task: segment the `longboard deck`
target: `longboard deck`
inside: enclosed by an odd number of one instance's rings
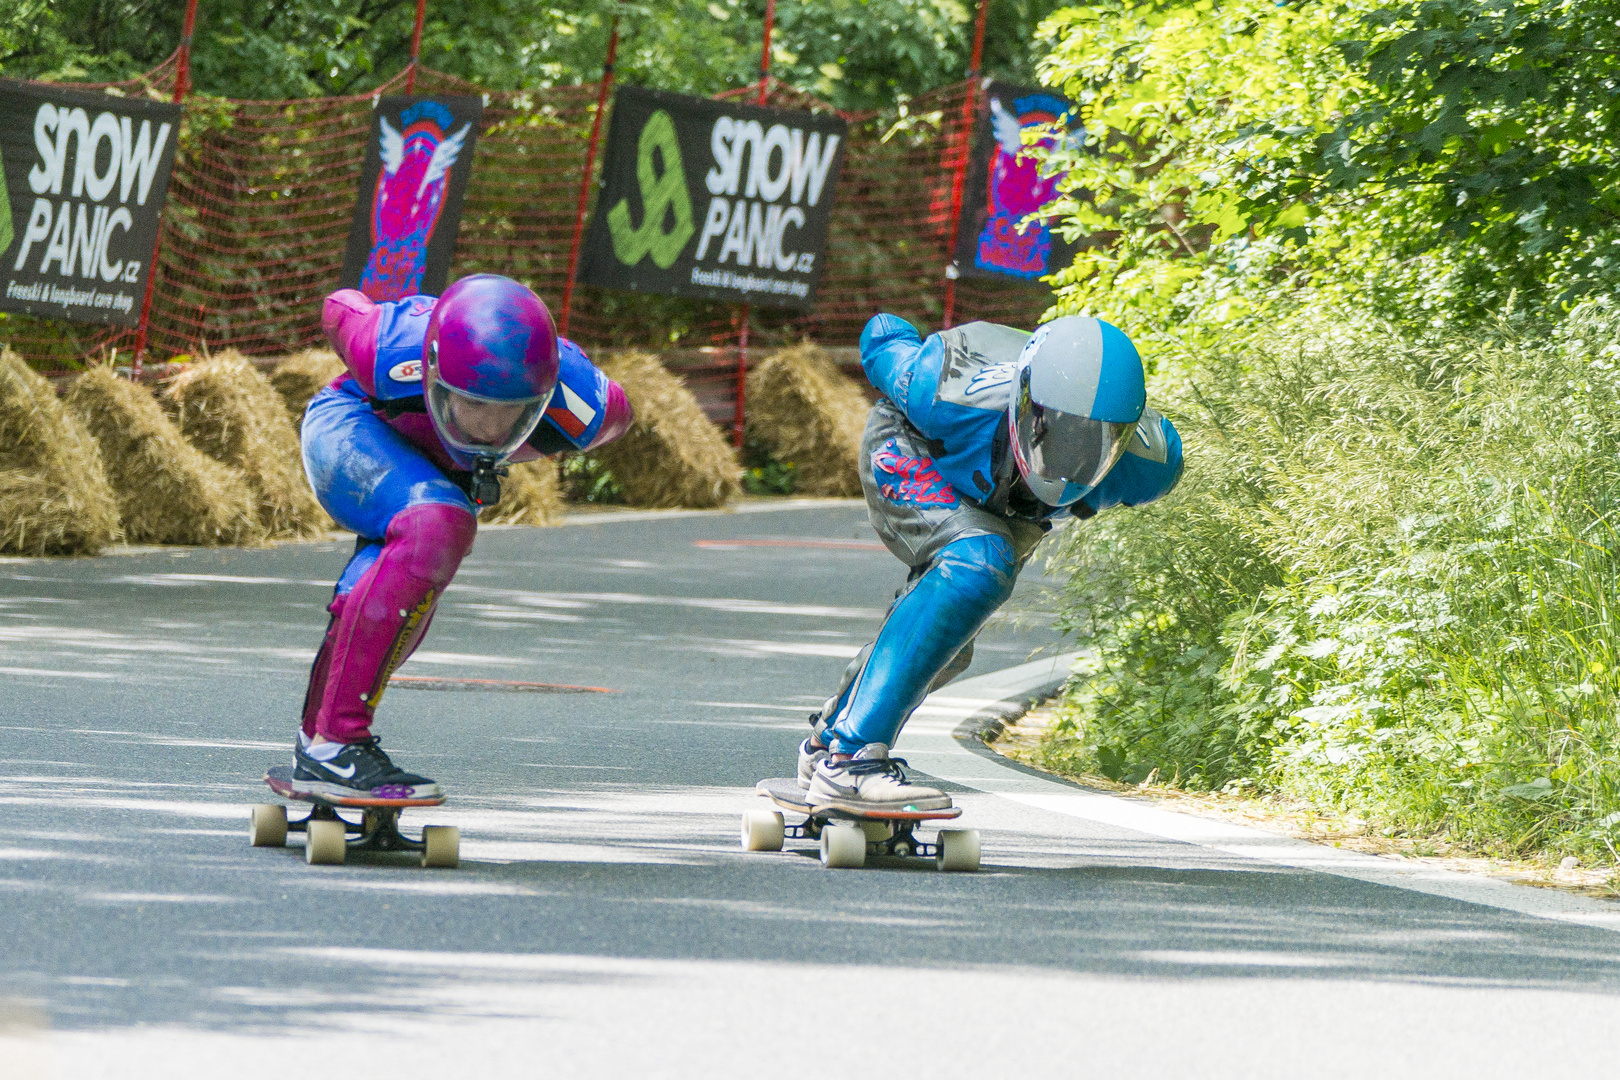
[[[445,796],[423,799],[385,799],[360,796],[350,797],[333,797],[323,794],[300,791],[295,789],[292,781],[293,767],[287,765],[271,766],[264,777],[264,782],[279,795],[288,799],[332,807],[367,808],[391,807],[395,808],[439,806],[445,802]]]
[[[814,807],[804,801],[804,791],[799,786],[796,778],[768,778],[758,782],[756,786],[757,793],[768,798],[779,806],[808,816],[857,820],[906,821],[951,820],[963,814],[960,807],[952,807],[934,810],[921,810],[900,808],[891,810],[875,810],[857,809],[842,805]]]

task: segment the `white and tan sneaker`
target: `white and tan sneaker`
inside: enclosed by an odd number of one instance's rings
[[[805,799],[811,807],[842,809],[858,812],[874,810],[933,810],[949,808],[952,804],[950,797],[937,789],[909,782],[906,776],[904,759],[890,759],[885,744],[875,743],[866,746],[852,758],[836,762],[830,755],[815,763]]]
[[[812,781],[816,765],[831,754],[828,748],[815,742],[812,736],[800,743],[798,754],[797,776],[799,788],[808,789]]]

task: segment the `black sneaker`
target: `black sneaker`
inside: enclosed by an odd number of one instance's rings
[[[373,736],[359,742],[347,744],[332,759],[324,761],[313,758],[301,744],[295,751],[296,767],[293,774],[293,784],[298,790],[338,798],[366,797],[388,799],[433,799],[443,796],[440,788],[435,781],[400,770],[380,748],[378,738]]]

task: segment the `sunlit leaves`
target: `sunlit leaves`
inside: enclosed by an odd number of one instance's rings
[[[1128,266],[1152,259],[1188,261],[1198,269],[1178,294],[1106,292],[1115,278],[1095,266],[1065,283],[1063,307],[1128,317],[1134,331],[1219,336],[1231,317],[1286,311],[1301,287],[1431,323],[1473,319],[1504,308],[1557,310],[1580,296],[1620,284],[1620,175],[1615,158],[1620,126],[1620,5],[1614,0],[1434,0],[1381,7],[1363,0],[1276,5],[1268,0],[1236,0],[1218,5],[1111,1],[1058,12],[1042,28],[1052,47],[1042,73],[1083,103],[1093,153],[1053,153],[1049,162],[1081,198],[1062,205],[1072,235],[1091,238]],[[1191,245],[1165,243],[1167,200]],[[1077,207],[1087,191],[1098,193],[1094,212]]]

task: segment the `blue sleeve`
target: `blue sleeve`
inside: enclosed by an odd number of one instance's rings
[[[926,435],[936,435],[930,429],[930,421],[944,354],[943,341],[935,334],[924,340],[910,323],[894,315],[880,314],[871,319],[863,330],[860,340],[861,363],[868,379],[882,394],[903,411],[909,421]]]
[[[1125,453],[1099,484],[1081,499],[1094,513],[1120,505],[1135,507],[1154,501],[1168,494],[1180,481],[1184,466],[1181,440],[1178,432],[1167,418],[1155,413],[1150,417],[1145,415]]]
[[[384,401],[422,395],[422,374],[423,345],[436,297],[417,295],[398,301],[378,303],[380,318],[378,323],[373,378],[374,396]]]
[[[544,419],[529,440],[529,445],[545,454],[588,448],[607,419],[610,379],[592,364],[577,345],[565,338],[559,341],[559,376],[557,385],[544,411]]]

